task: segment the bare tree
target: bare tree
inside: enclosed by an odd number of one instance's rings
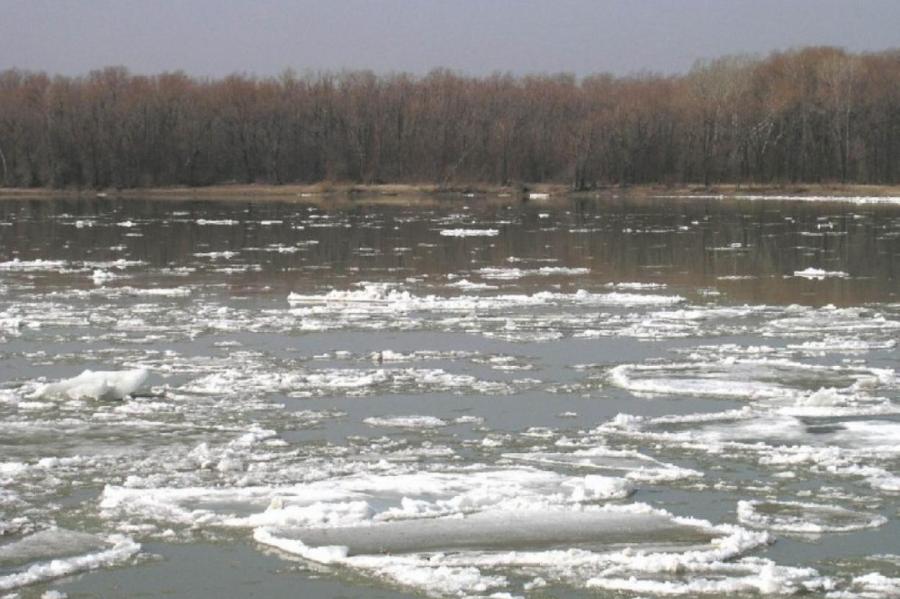
[[[0,71],[0,184],[7,186],[86,186],[201,185],[234,181],[274,183],[332,181],[373,182],[433,182],[441,184],[558,182],[583,190],[603,184],[792,181],[897,182],[900,168],[900,51],[853,55],[840,49],[815,47],[776,53],[764,58],[730,57],[699,63],[683,77],[647,73],[629,77],[552,75],[468,77],[442,68],[421,77],[403,74],[380,76],[367,72],[284,74],[269,79],[236,74],[222,79],[197,79],[178,72],[146,77],[113,66],[81,77],[54,77],[15,70]]]

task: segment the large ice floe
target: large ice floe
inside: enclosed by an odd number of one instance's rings
[[[176,526],[248,529],[257,542],[312,561],[341,567],[431,595],[482,595],[494,592],[521,592],[528,580],[541,579],[563,585],[688,595],[699,592],[751,591],[782,592],[821,588],[829,584],[811,569],[780,567],[765,559],[742,556],[772,541],[769,534],[692,518],[682,518],[642,503],[621,503],[633,490],[627,479],[601,475],[570,476],[532,468],[489,469],[472,467],[463,470],[379,475],[358,475],[291,486],[231,488],[105,488],[100,505],[106,518],[153,523],[160,527]]]
[[[872,390],[889,387],[895,383],[894,369],[836,365],[830,366],[805,363],[776,357],[748,358],[729,357],[714,361],[700,360],[666,364],[621,364],[610,369],[608,377],[612,384],[635,393],[647,394],[740,399],[747,401],[766,401],[773,405],[802,408],[807,407],[812,411],[819,407],[868,404],[893,411],[892,403],[872,396]]]
[[[86,370],[79,375],[75,377],[57,382],[40,385],[29,397],[33,399],[51,399],[55,398],[109,400],[120,400],[140,390],[145,384],[149,376],[149,371],[143,368],[124,371],[96,371]]]

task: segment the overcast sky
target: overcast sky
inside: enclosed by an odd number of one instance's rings
[[[149,73],[180,69],[195,75],[219,76],[237,71],[271,76],[289,67],[299,70],[365,68],[380,72],[401,71],[423,73],[438,66],[478,75],[494,72],[568,72],[580,75],[605,71],[622,74],[640,71],[683,72],[697,59],[736,53],[760,53],[806,45],[836,45],[855,51],[900,47],[900,0],[323,0],[0,0],[0,69],[13,67],[75,75],[106,65],[123,65],[136,72]]]

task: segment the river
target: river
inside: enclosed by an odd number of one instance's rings
[[[347,201],[16,200],[0,201],[0,594],[23,597],[338,597],[561,597],[748,596],[794,594],[831,598],[900,596],[900,388],[896,376],[900,327],[900,206],[845,200],[629,198],[610,196],[594,200],[362,198]]]

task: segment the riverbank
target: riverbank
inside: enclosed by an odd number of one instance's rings
[[[540,200],[552,198],[596,198],[623,195],[634,197],[670,196],[675,197],[708,196],[793,196],[810,198],[829,197],[841,198],[854,197],[900,197],[900,185],[789,184],[781,185],[741,185],[729,184],[708,186],[696,185],[662,185],[606,186],[592,190],[576,191],[567,186],[558,184],[535,184],[512,186],[481,184],[445,186],[433,184],[375,184],[317,183],[304,185],[232,184],[191,187],[182,186],[117,189],[0,188],[0,199],[41,199],[70,197],[188,199],[264,199],[281,200],[350,199],[364,197],[368,200],[399,198],[407,200],[413,196],[446,197],[490,197]]]

